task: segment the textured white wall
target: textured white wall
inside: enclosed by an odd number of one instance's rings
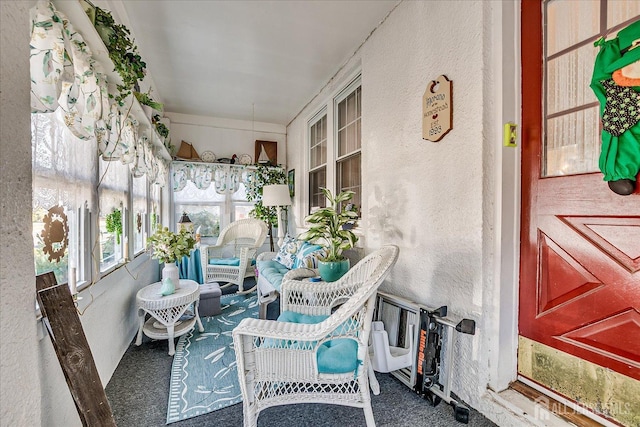
[[[516,85],[504,90],[510,94],[503,96],[500,77],[504,61],[517,61],[516,57],[503,58],[503,9],[510,8],[513,20],[513,6],[499,2],[463,1],[404,1],[398,6],[310,104],[288,127],[287,163],[297,170],[297,192],[304,195],[300,203],[292,209],[299,232],[307,207],[306,148],[307,121],[344,85],[359,67],[362,72],[362,132],[363,220],[361,224],[362,244],[367,252],[383,244],[392,243],[400,246],[400,257],[390,276],[380,289],[429,306],[448,305],[450,313],[476,320],[478,329],[475,336],[460,336],[456,343],[457,356],[454,365],[453,390],[464,400],[503,425],[521,425],[523,421],[494,401],[486,386],[500,388],[514,378],[515,348],[505,343],[502,355],[510,362],[497,368],[499,357],[497,334],[504,333],[506,341],[513,340],[515,325],[514,305],[517,283],[512,275],[503,285],[500,271],[502,217],[500,211],[502,168],[514,169],[512,153],[503,166],[500,127],[503,103],[517,91]],[[444,73],[453,83],[453,130],[437,143],[422,140],[422,96],[428,83]],[[516,263],[511,245],[506,248],[514,271]],[[501,286],[507,289],[503,296]]]
[[[35,284],[31,216],[32,196],[30,123],[29,38],[29,9],[35,1],[0,1],[0,50],[2,57],[0,64],[0,200],[1,207],[0,228],[0,327],[0,426],[40,426],[63,427],[80,426],[81,423],[50,340],[36,316],[35,309]],[[158,263],[143,254],[127,265],[129,272],[122,268],[111,273],[88,290],[82,292],[81,309],[86,309],[81,319],[103,386],[107,383],[134,336],[138,325],[135,307],[135,293],[143,286],[159,279]]]
[[[0,380],[0,426],[35,426],[40,424],[40,381],[38,365],[38,348],[34,301],[35,279],[33,269],[33,253],[31,235],[31,152],[29,114],[30,83],[29,78],[29,12],[30,2],[4,1],[0,3],[0,51],[2,55],[0,66],[0,234]]]

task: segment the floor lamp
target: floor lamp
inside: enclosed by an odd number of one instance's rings
[[[282,227],[281,207],[292,205],[289,193],[289,188],[287,184],[275,184],[273,185],[266,185],[263,187],[262,204],[266,207],[275,206],[277,211],[278,229],[279,233],[278,244],[279,249],[282,245],[284,240],[284,231]]]

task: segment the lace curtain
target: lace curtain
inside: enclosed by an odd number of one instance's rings
[[[69,209],[76,209],[86,205],[90,209],[94,207],[93,190],[96,185],[96,176],[95,165],[97,161],[97,154],[95,148],[91,144],[79,139],[72,134],[68,127],[61,125],[59,120],[55,119],[55,113],[31,114],[33,190],[33,210],[40,208],[47,210],[59,203]]]
[[[129,165],[134,176],[149,175],[150,181],[161,186],[166,184],[169,163],[155,150],[153,143],[155,137],[159,146],[163,145],[156,133],[147,126],[142,126],[109,98],[107,77],[98,62],[94,59],[90,48],[64,15],[57,11],[50,1],[40,0],[31,10],[32,33],[30,42],[31,106],[33,113],[55,113],[60,122],[64,124],[76,138],[93,141],[104,160],[119,160]],[[78,159],[88,163],[88,159]]]

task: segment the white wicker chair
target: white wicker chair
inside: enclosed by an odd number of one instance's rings
[[[368,354],[368,343],[377,289],[397,260],[399,249],[391,244],[376,251],[363,259],[338,281],[324,284],[295,280],[283,280],[281,291],[281,312],[292,311],[300,314],[329,316],[325,320],[315,324],[308,324],[256,319],[244,319],[233,331],[239,379],[243,400],[244,426],[256,426],[259,413],[264,409],[274,406],[299,403],[328,403],[363,408],[367,426],[375,426],[369,391],[370,364]],[[357,342],[357,362],[355,370],[343,373],[319,373],[317,353],[320,347],[329,341],[346,338]]]
[[[265,241],[268,230],[266,225],[263,221],[255,219],[244,219],[233,222],[221,230],[216,245],[212,246],[203,245],[200,247],[203,278],[204,283],[215,282],[221,282],[221,288],[234,284],[238,285],[238,293],[247,293],[254,290],[255,286],[248,290],[244,290],[244,278],[255,276],[255,268],[252,262],[256,257],[256,253]],[[238,258],[240,265],[224,265],[210,264],[211,259],[221,259]]]

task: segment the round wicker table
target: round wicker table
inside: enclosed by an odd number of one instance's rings
[[[169,344],[169,355],[175,355],[175,347],[174,338],[185,334],[191,330],[197,321],[199,331],[203,333],[204,329],[198,311],[200,288],[199,284],[192,280],[181,279],[175,293],[167,296],[162,296],[160,292],[163,282],[157,282],[140,289],[137,293],[136,298],[139,320],[139,329],[135,345],[141,345],[143,333],[152,339],[167,339]],[[192,303],[194,307],[194,316],[190,318],[181,318]],[[146,314],[150,314],[150,318],[145,321]]]

